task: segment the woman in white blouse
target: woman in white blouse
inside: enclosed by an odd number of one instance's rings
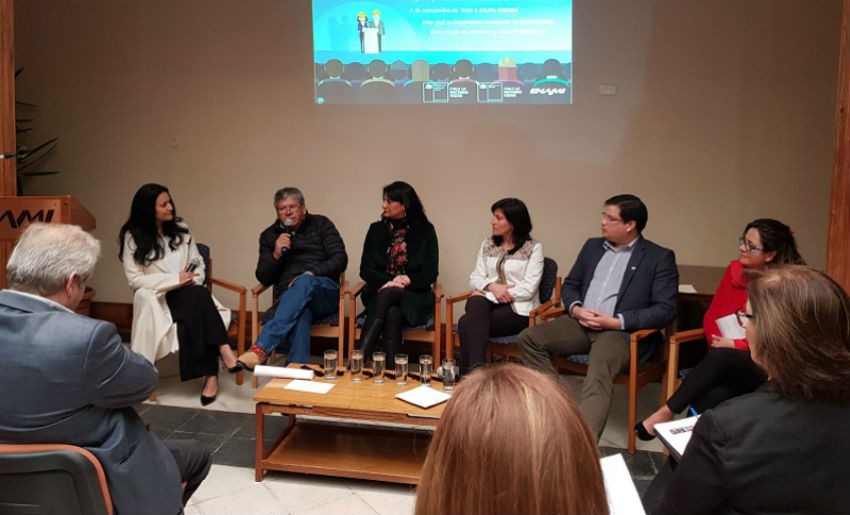
[[[470,287],[475,291],[466,303],[464,316],[460,318],[458,326],[460,341],[460,373],[465,374],[485,361],[487,344],[491,336],[504,336],[516,334],[528,326],[528,318],[530,311],[539,305],[539,289],[544,263],[542,245],[531,238],[532,223],[527,208],[521,200],[514,198],[505,198],[491,205],[492,236],[485,239],[480,248],[474,269],[470,276]]]
[[[219,303],[203,285],[205,277],[205,266],[187,226],[178,218],[168,188],[158,184],[146,184],[137,191],[133,199],[130,216],[120,231],[119,240],[120,250],[119,254],[129,285],[134,291],[134,313],[130,348],[153,362],[179,349],[180,373],[182,381],[206,377],[200,399],[202,405],[207,405],[216,400],[218,389],[217,373],[219,356],[231,374],[241,370],[234,353],[227,342],[227,326],[230,321],[230,311]]]

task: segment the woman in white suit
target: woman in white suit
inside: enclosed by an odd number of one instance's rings
[[[491,205],[492,236],[484,240],[478,253],[475,268],[470,275],[470,287],[475,291],[466,303],[464,316],[460,318],[458,328],[460,340],[460,368],[463,375],[485,361],[487,344],[491,336],[504,336],[516,334],[528,326],[529,313],[539,305],[539,289],[544,263],[542,245],[531,238],[532,223],[527,208],[521,200],[514,198],[505,198]]]
[[[129,218],[121,229],[119,239],[120,250],[119,254],[129,285],[134,291],[134,313],[131,340],[132,349],[153,362],[179,349],[180,373],[182,382],[204,376],[204,385],[200,400],[203,406],[216,400],[218,389],[217,373],[219,355],[231,374],[241,370],[234,353],[227,342],[227,327],[230,322],[230,311],[219,303],[203,285],[205,277],[205,266],[187,226],[178,218],[168,188],[158,184],[146,184],[137,191],[133,199]]]

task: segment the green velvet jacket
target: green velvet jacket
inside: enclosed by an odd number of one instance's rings
[[[425,325],[433,315],[434,299],[431,287],[438,277],[439,252],[437,236],[433,225],[429,222],[422,222],[409,228],[406,237],[408,262],[404,268],[412,283],[403,290],[401,309],[406,324],[413,326]],[[393,278],[387,274],[387,250],[391,243],[391,235],[385,221],[377,221],[370,225],[364,242],[360,266],[360,277],[367,283],[362,293],[362,299],[368,317],[378,289]]]

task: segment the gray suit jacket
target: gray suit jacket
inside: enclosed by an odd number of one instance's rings
[[[121,515],[179,513],[182,508],[181,477],[174,458],[161,441],[149,431],[132,406],[146,399],[154,390],[158,381],[157,369],[145,359],[124,347],[113,324],[84,317],[9,290],[0,292],[0,362],[4,371],[0,375],[0,443],[63,443],[81,446],[92,452],[103,466],[116,512]]]

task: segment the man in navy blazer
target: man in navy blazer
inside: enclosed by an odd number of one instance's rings
[[[0,378],[0,443],[63,443],[84,447],[96,456],[104,469],[116,514],[177,514],[207,474],[210,464],[208,451],[195,442],[174,440],[164,442],[151,433],[133,407],[153,393],[158,381],[158,372],[152,364],[123,345],[114,325],[76,314],[71,310],[79,304],[100,252],[100,242],[77,226],[33,223],[22,235],[7,263],[8,289],[0,291],[0,363],[4,364]],[[181,482],[186,482],[185,490],[181,490]]]
[[[587,240],[563,285],[561,293],[563,304],[569,315],[524,330],[519,336],[519,345],[525,364],[558,377],[550,356],[580,354],[589,354],[588,372],[583,385],[583,398],[579,405],[585,420],[598,439],[604,429],[610,407],[615,376],[629,364],[629,335],[636,330],[665,327],[675,318],[678,287],[678,271],[673,252],[641,237],[648,218],[647,206],[635,195],[622,194],[606,200],[601,222],[602,237]]]

